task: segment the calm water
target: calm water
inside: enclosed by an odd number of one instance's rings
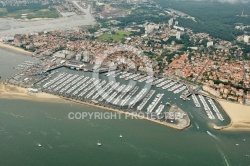
[[[186,110],[192,112],[193,117],[192,121],[196,122],[200,127],[198,130],[195,125],[183,131],[179,131],[143,120],[126,119],[123,115],[121,119],[114,120],[95,120],[91,119],[77,120],[68,120],[68,112],[101,112],[105,111],[96,108],[74,103],[49,103],[20,100],[0,99],[0,159],[1,165],[48,165],[48,166],[61,165],[144,165],[213,165],[224,166],[222,165],[243,166],[250,165],[250,157],[244,156],[250,153],[250,132],[234,132],[216,131],[210,128],[203,116],[199,111],[192,110],[192,104],[185,105]],[[0,76],[4,79],[18,72],[12,68],[26,60],[35,60],[27,56],[18,55],[5,50],[0,50]],[[98,140],[102,143],[101,147],[95,146]],[[206,131],[210,131],[213,135],[208,135]],[[123,138],[119,138],[119,134],[123,134]],[[43,145],[38,148],[38,144]]]

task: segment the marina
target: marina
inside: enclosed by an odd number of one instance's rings
[[[32,69],[32,68],[42,69],[42,65],[37,68],[37,63],[22,72],[26,74],[16,75],[8,80],[9,83],[25,86],[29,86],[40,91],[83,102],[91,103],[109,108],[120,110],[127,112],[141,112],[148,116],[147,114],[154,114],[159,115],[158,120],[165,123],[174,123],[171,121],[163,120],[165,113],[169,111],[171,106],[177,103],[180,97],[185,102],[189,102],[190,98],[182,96],[189,93],[189,92],[186,84],[178,80],[174,80],[166,77],[158,77],[139,73],[135,73],[113,69],[109,70],[102,68],[102,72],[96,75],[96,70],[94,73],[92,69],[78,71],[66,66],[56,67],[43,73],[38,70],[37,73],[42,73],[37,75],[35,83],[28,83],[32,82],[32,78],[29,78],[29,73]],[[214,120],[215,118],[208,104],[210,104],[213,110],[220,121],[223,121],[223,117],[216,105],[207,98],[199,95],[199,100],[194,93],[192,95],[192,99],[195,104],[196,108],[201,109],[200,100],[202,103],[206,114],[210,120]],[[25,82],[21,80],[28,80]],[[181,102],[179,106],[183,105]]]
[[[102,78],[96,77],[90,77],[91,72],[82,72],[74,75],[74,70],[70,70],[73,72],[68,72],[68,70],[61,71],[57,69],[54,70],[49,72],[45,78],[37,82],[32,88],[40,90],[40,91],[68,98],[85,102],[93,103],[107,107],[121,110],[127,112],[134,112],[138,111],[146,113],[156,113],[157,115],[161,115],[160,121],[164,121],[162,117],[164,113],[169,111],[169,109],[165,109],[165,101],[163,101],[164,97],[164,93],[159,93],[156,89],[151,91],[151,86],[147,86],[143,87],[124,82],[128,80],[138,79],[138,83],[146,85],[149,84],[155,84],[162,82],[165,86],[172,87],[171,89],[165,90],[174,93],[172,94],[177,94],[187,88],[182,84],[175,81],[167,80],[164,78],[156,78],[142,74],[136,73],[123,72],[118,70],[114,70],[103,74]],[[109,80],[109,78],[114,76],[125,81]],[[9,82],[13,83],[22,77],[15,79],[15,81],[9,78]]]
[[[196,107],[201,107],[201,106],[195,94],[192,94],[192,98],[194,103]]]
[[[203,96],[202,95],[198,95],[200,100],[201,100],[202,103],[205,111],[209,119],[215,119],[214,115],[213,114],[205,100]]]
[[[155,111],[157,115],[160,115],[161,113],[164,109],[165,105],[161,104],[160,105],[156,110],[157,111]]]
[[[216,114],[219,120],[224,121],[224,119],[217,107],[214,103],[212,99],[208,98],[208,101],[212,107],[213,110]]]
[[[21,64],[16,67],[14,67],[14,69],[19,70],[24,70],[29,68],[33,66],[35,63],[30,61],[25,61],[25,62]]]
[[[151,99],[155,92],[155,90],[151,90],[146,96],[137,108],[137,110],[141,111],[150,99]]]
[[[212,157],[214,165],[220,165],[224,160],[225,155],[232,166],[237,164],[246,165],[249,163],[249,157],[244,157],[248,154],[249,140],[249,133],[243,133],[239,136],[239,132],[222,132],[211,129],[203,118],[203,107],[195,108],[191,97],[191,101],[184,101],[179,98],[179,94],[175,94],[166,90],[162,99],[162,103],[175,103],[184,111],[193,114],[195,121],[192,120],[192,126],[183,132],[176,131],[167,127],[141,120],[122,119],[120,120],[68,120],[67,116],[68,112],[106,112],[105,109],[65,102],[60,103],[46,102],[37,102],[32,100],[12,99],[0,99],[2,109],[0,118],[2,123],[0,127],[2,141],[1,142],[1,148],[3,152],[3,164],[24,165],[29,165],[33,163],[26,161],[35,160],[41,165],[49,165],[64,164],[70,162],[76,165],[80,163],[84,163],[88,165],[96,165],[101,164],[93,158],[102,158],[103,161],[112,165],[118,165],[122,163],[133,165],[140,162],[144,165],[150,164],[151,165],[172,165],[177,163],[180,165],[190,165],[210,163]],[[44,79],[37,83],[37,87],[42,86],[63,72],[70,74],[84,75],[82,82],[75,90],[81,89],[82,85],[92,78],[92,73],[74,71],[68,70],[55,70],[48,74]],[[146,96],[155,91],[142,110],[145,111],[148,105],[163,89],[152,86]],[[8,72],[3,73],[1,81],[3,81],[15,74],[17,70],[14,70],[12,65]],[[214,147],[214,137],[204,136],[207,130],[214,134],[221,142]],[[229,123],[228,119],[216,102],[212,99],[222,115],[225,119],[221,125],[225,125]],[[20,153],[20,157],[14,158],[7,153],[9,149],[13,149],[13,153]],[[119,96],[124,90],[128,86],[127,81],[118,79],[116,80],[126,87],[117,95]],[[47,153],[49,161],[45,163],[41,156],[41,153]],[[121,157],[120,153],[127,153],[126,160]],[[168,142],[174,138],[179,138],[175,140],[175,145]],[[107,81],[106,85],[109,81],[101,74],[100,79]],[[166,105],[162,112],[168,111],[170,107]],[[97,147],[97,140],[100,140],[101,148]],[[137,91],[140,92],[144,85],[136,84],[141,88]],[[195,122],[200,126],[198,131],[194,124]],[[208,151],[207,156],[199,152]],[[159,102],[154,111],[158,109],[161,104]],[[135,108],[140,105],[144,99],[139,103],[133,107]],[[43,146],[39,148],[37,145],[38,141]],[[141,155],[151,156],[141,159]],[[21,115],[25,118],[20,118],[13,115]],[[169,158],[165,160],[166,154],[170,154]],[[40,131],[47,132],[45,137]],[[55,163],[56,157],[62,158]],[[120,133],[124,136],[121,140],[119,137]],[[197,160],[193,161],[193,156],[196,156]],[[108,155],[111,151],[112,156],[108,157]],[[179,157],[184,157],[184,160],[180,160]],[[25,160],[28,155],[30,160]],[[135,86],[131,84],[131,90]],[[237,142],[240,146],[234,146]],[[170,79],[166,77],[163,81]],[[27,74],[23,79],[28,78]],[[74,90],[69,94],[73,95]],[[112,102],[116,101],[116,96]],[[223,151],[223,156],[219,151]],[[92,95],[98,95],[99,92]],[[247,139],[244,142],[242,138]],[[95,154],[94,157],[89,154]],[[77,157],[82,155],[86,157]],[[17,81],[21,81],[21,77]],[[23,144],[19,144],[21,140]],[[205,98],[206,102],[209,99]],[[58,131],[63,134],[60,135]],[[5,126],[4,124],[10,124]],[[195,147],[199,148],[193,149]]]
[[[164,95],[165,94],[157,94],[155,99],[153,101],[149,106],[147,109],[147,112],[150,113],[153,111],[156,106],[160,101]]]

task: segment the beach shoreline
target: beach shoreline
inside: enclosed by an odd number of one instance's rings
[[[16,99],[31,100],[45,102],[49,102],[62,103],[63,101],[62,99],[56,96],[50,94],[44,93],[40,93],[34,94],[28,93],[27,89],[19,87],[12,85],[1,83],[0,84],[0,98],[11,99]]]
[[[187,128],[192,124],[190,123],[186,126],[181,128],[175,125],[171,125],[170,123],[166,124],[168,123],[160,122],[160,121],[145,117],[139,116],[135,114],[127,112],[121,111],[123,110],[114,109],[109,107],[105,107],[100,105],[92,104],[90,103],[77,100],[63,97],[61,97],[62,99],[72,101],[76,103],[82,104],[98,108],[105,110],[106,110],[119,113],[120,114],[128,115],[129,116],[134,117],[134,119],[141,119],[156,123],[161,125],[169,127],[175,129],[179,130],[183,130]]]
[[[10,45],[2,42],[0,42],[0,48],[8,49],[9,50],[20,53],[28,55],[32,55],[34,53],[25,50],[21,48]]]
[[[73,99],[46,93],[42,92],[37,93],[33,94],[29,94],[26,88],[19,87],[14,85],[6,84],[1,83],[3,84],[0,84],[0,98],[13,99],[20,99],[37,101],[44,102],[50,102],[59,103],[72,102],[81,104],[106,110],[119,113],[119,114],[123,114],[127,116],[135,117],[135,118],[147,120],[151,122],[157,123],[168,127],[176,129],[181,130],[188,128],[191,124],[189,121],[189,125],[185,126],[186,127],[181,128],[175,125],[168,124],[160,121],[145,117],[139,117],[139,116],[132,113],[122,111],[122,110],[112,108],[99,105],[87,102],[77,100]],[[227,101],[218,99],[217,101],[222,108],[229,117],[230,119],[230,124],[225,126],[218,126],[214,125],[212,126],[215,130],[234,131],[249,131],[250,129],[250,106],[246,106],[241,104],[234,103]]]
[[[160,121],[152,119],[147,117],[143,117],[138,115],[120,110],[102,106],[86,102],[80,101],[73,99],[68,98],[60,96],[58,96],[42,92],[36,93],[32,95],[27,93],[29,92],[26,90],[28,89],[20,87],[8,84],[5,84],[1,83],[0,86],[0,98],[11,99],[20,99],[37,101],[46,102],[52,102],[59,103],[72,102],[85,105],[94,107],[109,111],[116,112],[120,114],[125,114],[123,115],[134,117],[134,119],[141,119],[156,123],[162,125],[175,129],[179,130],[183,130],[187,128],[191,125],[190,121],[189,124],[184,127],[179,127],[176,125],[172,125],[169,123],[160,122]]]
[[[90,106],[102,109],[102,110],[106,110],[119,113],[120,114],[124,114],[124,115],[146,120],[179,130],[182,130],[187,128],[191,125],[192,121],[189,121],[187,125],[183,126],[173,125],[170,123],[161,122],[161,121],[149,118],[150,117],[142,117],[139,115],[135,115],[134,113],[126,112],[122,110],[117,109],[103,106],[101,105],[88,102],[81,101],[56,95],[43,92],[35,93],[28,93],[28,90],[25,88],[17,86],[4,83],[5,84],[0,84],[0,98],[15,99],[20,99],[37,101],[46,102],[54,102],[58,103],[73,102]],[[216,130],[235,131],[250,131],[250,106],[248,106],[231,102],[225,100],[217,99],[218,104],[219,104],[230,119],[230,124],[229,124],[225,126],[217,126],[214,124],[211,125],[212,128]]]
[[[250,131],[250,106],[240,104],[231,102],[229,101],[218,99],[217,101],[229,117],[231,122],[230,123],[229,125],[225,126],[218,126],[214,125],[213,128],[217,130],[234,131]]]

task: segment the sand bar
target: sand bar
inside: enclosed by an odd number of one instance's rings
[[[61,103],[63,102],[67,102],[59,97],[45,93],[36,93],[34,94],[28,93],[27,89],[11,85],[7,84],[0,84],[0,98],[13,99],[18,99],[31,100],[40,101],[53,102],[57,102]]]

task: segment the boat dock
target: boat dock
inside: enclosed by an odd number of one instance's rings
[[[205,100],[203,96],[202,95],[198,95],[202,103],[206,113],[209,119],[215,119],[215,118],[213,114]]]

